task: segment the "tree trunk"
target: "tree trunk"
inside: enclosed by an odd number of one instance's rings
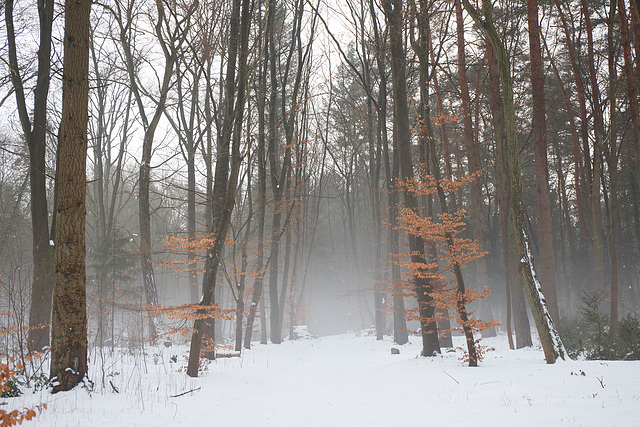
[[[33,123],[29,116],[18,59],[13,18],[14,0],[6,0],[5,5],[5,18],[7,35],[8,55],[11,82],[14,90],[20,123],[29,152],[30,201],[32,232],[33,275],[31,287],[31,301],[29,320],[28,344],[30,351],[40,351],[49,344],[51,312],[51,301],[54,285],[54,249],[50,243],[53,238],[50,234],[47,202],[45,157],[46,153],[47,117],[47,101],[49,92],[51,44],[54,2],[42,0],[38,0],[39,28],[38,62],[36,86],[34,90]]]
[[[586,0],[581,0],[582,9],[585,20],[587,39],[587,62],[589,73],[592,95],[595,140],[593,144],[593,172],[591,180],[591,209],[592,231],[592,258],[594,273],[593,279],[595,291],[605,292],[604,240],[602,225],[601,198],[601,176],[603,163],[604,135],[603,113],[600,101],[600,94],[595,65],[594,52],[593,32],[588,7]]]
[[[429,102],[429,83],[431,77],[435,87],[440,119],[437,121],[440,126],[444,156],[445,170],[447,177],[451,179],[451,166],[449,157],[447,136],[442,117],[444,112],[435,71],[429,72],[429,56],[432,50],[430,38],[431,37],[428,16],[426,11],[429,7],[421,0],[420,5],[420,11],[412,10],[417,17],[418,29],[418,38],[411,41],[412,46],[418,57],[420,97],[418,112],[419,120],[421,124],[418,134],[419,154],[420,162],[424,175],[423,180],[426,184],[426,174],[435,176],[440,174],[433,169],[438,165],[432,162],[434,153],[429,148],[434,140],[434,136],[431,121]],[[439,333],[439,341],[440,347],[453,347],[450,321],[447,307],[437,310],[437,316],[443,318],[437,322]],[[437,275],[439,267],[436,244],[432,241],[425,241],[427,259],[434,264],[433,273]],[[432,195],[424,195],[422,199],[423,214],[427,217],[434,217],[433,200]],[[442,284],[437,282],[434,286],[438,292],[442,292]],[[455,195],[451,193],[451,201],[455,206]],[[434,65],[436,62],[431,54]]]
[[[501,247],[505,270],[506,301],[507,309],[507,333],[511,349],[531,346],[530,328],[525,306],[523,292],[518,280],[516,268],[517,260],[515,256],[514,238],[511,226],[511,219],[509,215],[511,192],[507,144],[505,130],[504,110],[501,102],[500,81],[497,59],[491,44],[487,42],[486,48],[489,65],[489,85],[490,107],[492,112],[494,127],[495,149],[496,156],[495,165],[496,170],[502,242]],[[515,328],[516,346],[513,345],[512,330],[512,317]]]
[[[271,85],[271,90],[269,100],[269,127],[268,131],[269,145],[268,155],[270,164],[274,211],[272,219],[270,252],[269,257],[269,282],[268,286],[270,310],[270,338],[272,343],[278,344],[282,343],[281,332],[281,324],[278,293],[278,272],[280,229],[282,191],[284,186],[283,180],[279,179],[280,176],[286,176],[286,171],[282,171],[282,175],[278,174],[276,157],[277,129],[277,75],[276,71],[278,55],[275,45],[275,32],[274,25],[276,0],[270,0],[268,5],[267,28],[268,40],[265,51],[268,55]]]
[[[51,375],[54,392],[69,390],[83,380],[87,372],[87,329],[86,306],[85,236],[86,166],[89,77],[90,12],[91,0],[74,0],[65,2],[65,21],[62,117],[59,135],[60,157],[57,187],[58,195],[56,231],[55,263],[56,279],[53,301],[53,311]]]
[[[471,224],[474,241],[478,244],[478,252],[484,252],[485,248],[484,241],[484,231],[486,227],[483,212],[483,200],[480,176],[481,169],[480,164],[479,147],[474,138],[474,127],[471,115],[471,100],[469,92],[466,65],[465,40],[464,33],[464,23],[461,0],[455,0],[457,38],[458,72],[462,107],[464,142],[467,156],[468,170],[469,175],[476,177],[470,182],[470,200]],[[476,288],[481,292],[489,283],[486,257],[480,257],[475,262],[476,272]],[[487,302],[479,301],[479,313],[492,318],[493,314],[490,306]],[[481,335],[485,336],[496,336],[495,328],[491,327]]]
[[[618,179],[618,156],[616,98],[617,79],[616,60],[616,51],[617,47],[614,41],[614,28],[616,17],[616,2],[611,1],[610,8],[607,37],[608,51],[609,91],[609,104],[610,120],[608,152],[608,165],[610,188],[610,256],[611,272],[610,295],[610,331],[615,332],[618,326],[619,280],[618,262],[619,256]],[[624,20],[624,5],[622,1],[618,0],[618,4],[622,4],[620,11],[620,20]]]
[[[505,235],[503,236],[505,248],[504,252],[505,256],[506,280],[510,291],[510,301],[516,340],[515,348],[518,349],[532,346],[531,328],[527,311],[525,297],[522,284],[518,274],[518,260],[517,255],[518,251],[515,245],[515,240],[513,220],[509,214],[511,200],[508,200],[505,207],[505,218],[506,224],[504,225]]]
[[[500,78],[503,90],[502,104],[505,116],[505,133],[507,141],[511,191],[510,210],[519,262],[519,272],[536,325],[547,363],[552,364],[559,357],[564,359],[566,352],[547,308],[545,298],[536,274],[526,222],[526,215],[521,180],[515,109],[513,101],[513,92],[509,60],[503,43],[492,21],[492,4],[487,0],[483,1],[484,20],[467,0],[463,0],[464,7],[478,25],[482,27],[493,48],[497,58]]]
[[[619,0],[618,5],[620,21],[620,34],[624,60],[623,71],[626,82],[627,94],[629,105],[629,111],[632,123],[632,131],[629,139],[630,143],[629,145],[635,149],[635,168],[636,166],[635,180],[632,180],[632,192],[638,201],[638,189],[640,182],[640,113],[638,95],[638,91],[636,85],[636,78],[634,74],[631,47],[631,32],[629,26],[629,21],[626,12],[624,1]],[[637,240],[640,240],[640,216],[637,201],[634,205],[634,220]],[[637,23],[638,19],[633,19],[635,16],[633,11],[631,11],[631,19]],[[640,31],[637,32],[636,40],[640,39]],[[640,51],[636,42],[636,54]]]
[[[576,200],[579,220],[582,230],[589,241],[591,241],[591,232],[590,227],[591,221],[591,217],[585,214],[585,208],[589,213],[591,209],[591,199],[589,195],[589,190],[591,183],[591,160],[589,148],[588,113],[587,113],[585,89],[580,72],[578,60],[565,17],[559,2],[556,0],[555,3],[561,22],[567,45],[571,66],[575,81],[581,122],[581,135],[583,154],[584,155],[580,156],[579,143],[572,130],[573,147],[575,170]],[[567,103],[567,109],[570,116],[573,114]],[[573,117],[569,117],[571,125],[573,121]]]
[[[241,278],[234,278],[239,282],[235,291],[236,309],[235,349],[238,353],[242,348],[242,339],[243,319],[245,307],[244,296],[246,275],[244,274],[247,270],[248,258],[247,248],[250,237],[253,208],[250,183],[247,184],[248,203],[247,207],[248,215],[245,226],[245,231],[242,243],[241,266],[239,273]],[[251,164],[251,159],[248,157],[248,163]]]
[[[397,150],[393,150],[393,166],[390,158],[387,128],[387,82],[385,73],[380,73],[379,94],[377,109],[378,128],[377,130],[380,140],[385,171],[385,178],[388,197],[389,224],[388,231],[388,248],[389,256],[397,255],[399,246],[399,233],[397,227],[398,201],[398,190],[396,185],[399,178],[399,166],[397,158]],[[404,298],[395,292],[393,298],[393,330],[394,342],[401,345],[408,342],[408,335],[406,323],[404,316]],[[373,0],[369,0],[369,11],[373,23],[374,41],[376,48],[376,58],[379,69],[385,69],[386,47],[386,38],[381,37],[376,16],[376,7]],[[391,267],[391,286],[394,287],[400,283],[401,277],[399,266],[392,262]]]
[[[540,279],[550,314],[555,324],[559,322],[558,302],[556,294],[555,259],[550,201],[549,178],[547,151],[544,82],[540,36],[540,28],[538,20],[538,0],[527,0],[527,8],[529,35],[532,101],[533,105],[532,130],[534,142],[535,162],[535,173],[537,212],[537,225],[540,261]]]
[[[258,71],[258,88],[259,92],[256,99],[258,114],[258,139],[257,156],[258,178],[257,182],[258,192],[258,201],[257,212],[258,216],[257,241],[257,257],[255,269],[256,269],[251,302],[248,315],[244,341],[244,348],[250,349],[254,323],[258,305],[264,303],[263,295],[264,273],[264,236],[265,220],[266,198],[266,165],[265,148],[266,144],[265,135],[265,110],[266,82],[266,60]],[[262,34],[261,28],[258,34]],[[262,22],[260,18],[257,22]]]
[[[411,148],[411,131],[409,122],[405,56],[403,45],[403,0],[384,0],[383,5],[389,28],[393,84],[394,116],[397,149],[401,176],[405,182],[411,182],[414,178]],[[434,290],[432,282],[418,274],[414,274],[414,288],[419,306],[422,342],[422,356],[432,356],[440,352],[437,327],[434,317],[435,311],[431,294]],[[423,240],[416,236],[409,236],[409,247],[412,254],[411,261],[417,264],[424,264],[426,260]],[[403,193],[405,208],[414,211],[417,215],[419,211],[417,198],[413,193],[405,189]]]
[[[205,329],[213,323],[212,313],[208,311],[214,308],[214,297],[216,277],[232,215],[242,159],[240,148],[240,140],[244,111],[246,83],[248,74],[247,65],[249,32],[251,20],[252,4],[251,0],[234,0],[229,30],[229,48],[225,86],[225,96],[223,124],[223,131],[218,144],[213,193],[213,203],[212,212],[214,220],[211,231],[215,235],[213,246],[207,250],[203,283],[203,293],[200,303],[199,317],[195,322],[191,341],[187,375],[193,377],[198,377],[200,354]],[[237,81],[235,71],[237,66],[238,72]]]

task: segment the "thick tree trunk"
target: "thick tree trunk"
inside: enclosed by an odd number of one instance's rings
[[[627,16],[624,1],[618,0],[618,5],[620,21],[620,34],[624,60],[623,71],[626,83],[628,103],[632,124],[632,131],[629,140],[629,145],[634,149],[635,157],[635,167],[636,169],[635,178],[632,182],[632,192],[638,200],[638,189],[640,185],[640,115],[636,74],[634,74],[631,46],[632,31],[629,27],[629,20]],[[635,42],[636,54],[640,51],[637,41],[640,40],[640,28],[638,28],[638,19],[632,9],[630,16],[636,30]],[[638,208],[638,203],[634,203],[634,220],[637,239],[640,240],[640,211]],[[636,62],[637,71],[640,72],[639,62]]]
[[[504,241],[505,247],[505,256],[506,278],[510,292],[513,323],[515,332],[516,342],[515,348],[518,349],[532,346],[531,328],[527,311],[526,302],[522,283],[519,277],[518,270],[518,252],[515,241],[516,238],[514,229],[513,220],[509,214],[511,201],[508,200],[505,207],[505,218],[506,224],[504,225],[505,233]]]
[[[289,286],[292,276],[290,273],[291,265],[292,233],[291,227],[287,225],[285,233],[285,243],[284,264],[282,274],[282,284],[279,299],[279,309],[280,307],[279,317],[281,324],[281,337],[284,330],[284,316],[286,304],[286,298],[289,291]],[[288,188],[288,193],[291,193],[291,188]],[[291,200],[291,194],[289,194],[289,200]]]
[[[490,42],[496,55],[503,92],[502,103],[505,116],[505,126],[508,151],[508,161],[510,173],[511,198],[510,203],[510,217],[512,218],[517,252],[519,259],[519,271],[522,281],[536,325],[547,363],[554,363],[558,357],[564,358],[566,353],[546,305],[545,298],[536,274],[526,222],[526,214],[521,179],[515,109],[513,101],[513,92],[509,60],[503,43],[492,21],[492,6],[489,0],[483,1],[484,20],[467,0],[462,0],[465,8],[477,24],[481,26]]]
[[[249,182],[247,191],[248,195],[248,203],[247,207],[248,217],[245,226],[245,231],[242,243],[241,266],[239,273],[241,278],[234,278],[239,282],[234,293],[236,304],[236,318],[235,341],[235,351],[241,351],[243,342],[242,337],[243,321],[245,306],[244,296],[246,275],[244,274],[247,270],[248,260],[247,246],[250,238],[252,218],[253,216],[253,206],[251,192],[251,185]],[[251,159],[249,158],[247,163],[251,164]]]
[[[540,279],[550,314],[556,325],[559,321],[559,316],[556,292],[556,277],[555,258],[550,201],[549,176],[547,152],[544,83],[540,37],[540,28],[538,20],[538,0],[527,0],[527,8],[529,35],[532,101],[533,105],[532,129],[534,142],[535,162],[535,175],[537,210],[537,226],[540,262]]]
[[[59,134],[60,158],[57,186],[58,198],[57,210],[55,260],[56,281],[53,300],[53,321],[51,375],[54,392],[69,390],[83,380],[87,372],[87,329],[86,306],[85,236],[86,166],[89,77],[90,12],[91,0],[70,0],[65,3],[65,16],[62,117]]]
[[[278,293],[279,244],[281,233],[280,229],[281,215],[281,202],[284,184],[279,176],[286,176],[286,170],[280,174],[277,168],[277,152],[276,148],[277,138],[277,72],[276,74],[278,56],[274,41],[275,37],[274,21],[276,0],[270,0],[268,6],[267,26],[268,42],[265,50],[268,54],[271,88],[269,99],[269,127],[268,131],[269,145],[268,156],[270,165],[274,212],[272,217],[271,238],[269,257],[269,278],[268,287],[270,308],[269,313],[270,338],[272,343],[278,344],[282,343],[281,332],[281,324]]]
[[[282,340],[281,332],[282,328],[282,320],[280,314],[278,284],[278,269],[279,265],[278,261],[281,230],[280,221],[280,215],[276,212],[273,216],[272,223],[271,242],[269,256],[269,280],[268,284],[270,309],[269,313],[270,339],[273,344],[280,344]],[[274,206],[277,211],[280,207],[279,200],[274,200]]]
[[[640,77],[640,4],[640,0],[634,0],[631,7],[630,20],[631,26],[629,39],[630,38],[632,33],[635,43],[632,43],[635,51],[635,62],[636,66],[635,73],[636,79]],[[636,138],[634,148],[635,146],[635,162],[637,173],[637,178],[638,186],[640,186],[640,138]],[[636,116],[638,115],[636,110]],[[639,129],[640,125],[638,125]]]
[[[411,149],[411,131],[409,122],[405,56],[403,45],[403,0],[384,0],[383,5],[388,22],[389,31],[393,84],[394,116],[397,148],[399,157],[400,173],[404,181],[411,182],[414,178],[413,165]],[[418,274],[414,274],[414,287],[419,308],[422,340],[422,356],[432,356],[440,352],[437,327],[434,317],[435,311],[431,294],[434,290],[431,282]],[[415,236],[409,236],[409,247],[412,254],[411,261],[417,264],[426,263],[423,238]],[[405,208],[413,211],[418,215],[419,209],[417,198],[412,192],[405,189],[403,193]]]
[[[530,328],[525,306],[523,291],[517,276],[514,240],[509,212],[511,193],[511,186],[509,172],[508,151],[505,130],[504,110],[501,102],[500,85],[500,79],[497,60],[490,43],[486,43],[486,48],[489,65],[489,85],[490,107],[493,115],[496,161],[495,159],[498,193],[498,203],[500,216],[502,243],[501,247],[505,270],[506,301],[507,307],[507,333],[511,349],[531,346]],[[512,319],[515,326],[516,346],[513,345],[512,330]]]
[[[139,185],[138,204],[140,235],[140,255],[143,283],[145,292],[148,315],[149,336],[152,341],[156,340],[158,332],[158,327],[155,320],[156,316],[154,311],[158,304],[158,298],[152,261],[152,251],[150,221],[150,205],[149,201],[150,187],[150,164],[152,139],[150,140],[145,138],[143,145],[143,155],[139,173]]]
[[[429,100],[429,86],[431,77],[435,87],[440,120],[437,121],[440,126],[444,156],[446,178],[451,179],[451,163],[449,157],[447,136],[442,117],[444,112],[435,71],[432,76],[429,67],[429,56],[432,50],[429,19],[426,12],[428,5],[421,1],[419,11],[415,10],[419,30],[418,38],[412,41],[412,46],[418,57],[420,98],[418,113],[421,125],[418,133],[419,155],[421,167],[424,174],[439,175],[439,171],[434,170],[439,166],[433,162],[435,154],[430,151],[431,144],[434,140],[434,135],[431,123]],[[439,343],[441,347],[453,347],[451,325],[447,308],[437,309],[437,317],[443,318],[437,322],[439,333]],[[436,244],[432,241],[425,241],[426,256],[430,263],[434,263],[433,273],[437,275],[439,268]],[[422,199],[423,214],[427,217],[434,218],[433,195],[424,195]],[[442,292],[442,283],[433,283],[438,292]],[[455,205],[455,196],[452,192],[450,201]],[[436,59],[431,54],[434,64]]]
[[[457,260],[457,251],[452,232],[446,231],[445,237],[455,279],[456,287],[456,308],[458,316],[458,322],[462,326],[467,346],[470,367],[475,367],[478,363],[478,358],[476,350],[476,345],[465,302],[466,294],[466,290],[461,267]],[[446,215],[449,214],[447,203],[447,199],[441,184],[441,180],[435,146],[435,139],[430,124],[430,120],[429,109],[426,100],[422,100],[425,111],[424,123],[427,129],[427,136],[429,152],[429,156],[431,161],[431,173],[435,179],[438,197],[440,204],[442,214]]]

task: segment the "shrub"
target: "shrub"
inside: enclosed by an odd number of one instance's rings
[[[600,308],[605,299],[602,295],[596,292],[585,292],[582,297],[583,304],[578,311],[578,316],[564,320],[561,333],[568,355],[573,358],[582,356],[590,360],[640,360],[640,319],[632,315],[628,314],[619,321],[617,330],[614,332],[610,331],[608,315],[601,312]]]
[[[615,339],[615,346],[618,351],[619,358],[625,360],[640,360],[640,319],[629,314],[627,314],[619,323]]]
[[[24,420],[30,420],[36,417],[42,410],[46,409],[46,404],[36,406],[35,408],[24,408],[21,410],[15,410],[8,412],[0,408],[0,426],[12,426],[17,424],[21,424]],[[2,391],[2,397],[14,397],[19,395],[20,391],[17,387],[17,383],[15,377],[15,372],[8,364],[0,363],[0,388]],[[18,363],[18,368],[20,368]]]

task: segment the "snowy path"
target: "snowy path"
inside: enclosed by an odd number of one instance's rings
[[[488,340],[487,344],[496,347],[479,368],[466,368],[458,360],[459,354],[447,354],[433,358],[415,358],[420,349],[418,343],[401,347],[401,355],[390,355],[391,341],[376,342],[372,337],[357,338],[342,335],[314,340],[286,342],[281,345],[256,346],[241,358],[219,359],[210,365],[208,373],[195,380],[177,371],[181,363],[169,364],[167,359],[180,348],[158,349],[155,365],[150,349],[146,375],[142,365],[125,364],[116,376],[109,377],[120,390],[119,394],[97,388],[91,395],[81,389],[53,396],[44,393],[17,399],[16,405],[29,405],[40,400],[48,403],[49,409],[35,421],[34,425],[121,426],[281,426],[414,426],[418,425],[539,426],[571,425],[580,426],[640,426],[640,362],[562,362],[551,366],[545,365],[541,350],[507,351],[501,339]],[[198,391],[179,397],[169,397],[199,387]]]

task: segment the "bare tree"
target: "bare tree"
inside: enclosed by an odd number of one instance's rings
[[[251,0],[234,0],[229,27],[229,45],[225,85],[224,115],[222,120],[223,130],[217,146],[217,158],[214,183],[212,212],[214,220],[211,231],[214,236],[214,243],[207,251],[203,284],[203,293],[200,303],[199,317],[195,322],[191,342],[187,375],[194,377],[198,376],[200,354],[205,328],[213,322],[211,315],[207,315],[207,311],[215,301],[214,295],[217,272],[230,223],[235,200],[242,157],[240,148],[248,72],[247,65],[249,33],[253,8]],[[236,79],[236,68],[238,72]]]
[[[159,91],[156,98],[141,84],[138,69],[140,58],[136,53],[133,37],[133,26],[138,7],[134,0],[129,0],[125,5],[119,1],[109,8],[116,20],[119,32],[117,36],[123,53],[126,69],[129,76],[129,84],[135,100],[144,132],[139,172],[138,193],[138,207],[140,234],[140,260],[147,305],[149,306],[149,326],[151,339],[156,339],[159,326],[156,321],[154,309],[158,304],[157,289],[152,261],[150,190],[153,146],[156,131],[165,108],[179,51],[187,36],[192,14],[198,7],[197,0],[184,10],[168,5],[163,1],[156,2],[157,15],[154,24],[154,35],[160,46],[164,57],[163,74],[159,81]],[[150,111],[145,101],[145,96],[151,98],[155,107]]]
[[[14,0],[7,0],[4,5],[8,48],[8,59],[11,80],[15,94],[20,122],[29,153],[30,199],[33,246],[33,262],[32,299],[29,317],[30,327],[28,341],[31,350],[38,351],[49,344],[51,309],[51,301],[54,284],[54,249],[50,243],[54,238],[50,235],[46,186],[47,177],[45,163],[47,128],[47,103],[50,82],[52,31],[54,16],[54,0],[38,0],[39,33],[37,81],[34,90],[33,118],[30,117],[25,93],[24,80],[18,58],[13,12],[14,8]]]

